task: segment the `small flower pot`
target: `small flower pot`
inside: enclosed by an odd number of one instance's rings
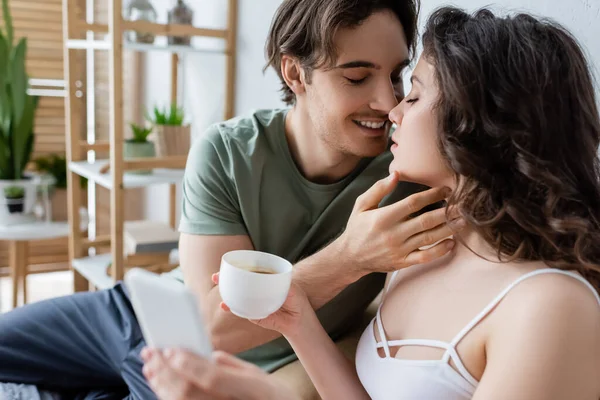
[[[157,153],[159,157],[169,156],[188,155],[191,143],[191,130],[190,125],[180,126],[157,125],[151,136],[153,141],[156,143]]]
[[[5,200],[6,204],[9,214],[22,213],[23,213],[24,209],[25,198],[23,194],[22,196],[18,197],[5,197]]]
[[[126,141],[124,144],[124,158],[127,159],[151,158],[156,157],[155,143],[151,142],[138,142]],[[139,175],[144,175],[151,174],[153,170],[142,170],[126,171],[129,173]]]
[[[16,225],[33,221],[36,219],[33,211],[37,197],[37,188],[40,181],[39,176],[32,174],[27,174],[22,180],[0,180],[0,226]]]

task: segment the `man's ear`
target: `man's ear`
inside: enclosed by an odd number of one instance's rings
[[[306,78],[305,74],[297,59],[283,54],[281,62],[281,70],[282,76],[285,81],[287,85],[294,93],[297,96],[305,92]]]

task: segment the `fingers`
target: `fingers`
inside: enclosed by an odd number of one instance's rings
[[[392,172],[388,177],[378,181],[364,193],[357,198],[353,212],[361,212],[377,208],[379,204],[383,199],[386,196],[391,193],[396,187],[398,183],[398,177],[396,172]]]
[[[425,250],[416,250],[410,253],[405,259],[405,266],[409,266],[427,263],[441,257],[449,252],[454,248],[455,244],[454,240],[447,239]]]
[[[426,246],[430,246],[452,235],[456,232],[464,228],[466,224],[464,220],[460,219],[456,219],[450,224],[442,224],[434,228],[414,235],[408,238],[405,242],[406,248],[410,251],[414,251]]]
[[[223,311],[230,312],[230,308],[223,302],[221,302],[220,305],[220,307]]]
[[[415,213],[428,206],[446,199],[450,192],[450,189],[442,187],[438,187],[414,194],[405,198],[405,199],[381,208],[382,216],[383,220],[388,219],[400,221],[407,219],[410,215]]]
[[[211,278],[213,283],[216,285],[220,284],[219,283],[219,272],[215,273],[214,273]]]
[[[181,379],[168,365],[158,350],[145,348],[141,355],[145,363],[142,371],[147,380],[149,385],[160,400],[167,400],[185,398],[183,394],[189,391],[189,386],[186,381]]]
[[[448,216],[446,216],[446,211],[445,207],[440,209],[434,210],[420,215],[414,218],[411,218],[401,223],[399,227],[405,234],[407,238],[417,234],[431,230],[449,222],[456,223],[455,228],[460,228],[457,218],[459,217],[458,211],[455,209],[448,211]],[[442,239],[447,236],[437,238],[429,244],[433,244],[437,241]],[[450,221],[447,220],[448,217]]]
[[[263,398],[253,396],[265,392],[265,384],[264,379],[267,375],[263,371],[240,360],[233,360],[233,357],[222,353],[215,353],[215,363],[184,351],[172,351],[168,358],[169,366],[177,373],[181,375],[208,394],[228,398]]]
[[[145,377],[149,380],[155,376],[162,368],[162,358],[158,355],[156,350],[149,348],[144,348],[140,355],[144,362],[143,373]]]

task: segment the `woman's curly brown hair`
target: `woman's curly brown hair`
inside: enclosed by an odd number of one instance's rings
[[[423,38],[424,56],[434,65],[440,96],[436,107],[440,126],[440,150],[459,180],[458,188],[448,201],[448,206],[457,205],[465,219],[496,249],[501,260],[541,260],[551,267],[578,271],[600,290],[600,166],[598,155],[600,140],[600,120],[590,69],[582,50],[572,35],[557,23],[522,14],[500,18],[484,8],[471,16],[459,9],[447,7],[439,9],[429,18]]]

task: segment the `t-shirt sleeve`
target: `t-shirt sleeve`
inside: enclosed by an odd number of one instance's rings
[[[203,136],[194,141],[188,156],[182,186],[182,208],[179,232],[198,235],[247,235],[247,231],[242,218],[237,193],[235,187],[231,152],[220,133],[217,125],[210,128]]]

